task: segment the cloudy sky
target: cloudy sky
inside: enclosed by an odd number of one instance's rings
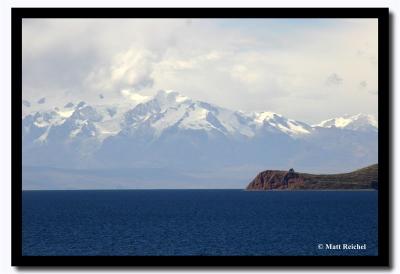
[[[187,96],[229,108],[248,111],[275,111],[288,117],[311,123],[346,114],[367,113],[377,116],[377,56],[378,40],[377,19],[195,19],[23,19],[23,98],[33,103],[44,97],[48,105],[61,106],[70,101],[74,102],[83,100],[94,103],[128,100],[139,95],[151,95],[160,89],[177,91]]]

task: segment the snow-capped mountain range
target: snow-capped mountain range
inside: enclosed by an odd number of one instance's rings
[[[163,168],[178,170],[186,174],[205,174],[217,182],[222,170],[251,170],[292,167],[315,171],[343,171],[377,162],[377,139],[378,125],[376,119],[370,115],[360,114],[352,116],[348,115],[327,120],[315,125],[311,125],[271,112],[246,112],[230,110],[205,102],[194,100],[173,91],[160,91],[153,97],[138,96],[122,104],[90,105],[84,102],[70,102],[61,107],[38,111],[34,109],[29,101],[23,100],[22,138],[23,142],[23,165],[28,166],[77,169],[116,168]],[[41,100],[41,109],[45,104],[45,100]],[[212,176],[213,171],[217,171],[218,175]]]
[[[316,127],[332,128],[333,127],[352,130],[367,131],[378,131],[378,123],[374,116],[371,115],[359,114],[356,115],[346,115],[342,117],[335,118],[323,121],[315,126]]]
[[[45,132],[34,141],[46,142],[48,133],[56,127],[69,125],[70,130],[69,137],[73,139],[85,131],[91,137],[95,137],[101,140],[118,134],[122,131],[137,129],[145,124],[154,131],[155,136],[159,136],[167,129],[174,126],[181,129],[196,130],[219,133],[224,135],[254,137],[262,129],[273,132],[280,132],[295,138],[311,134],[317,127],[328,128],[334,128],[354,130],[364,130],[377,131],[378,127],[377,121],[372,115],[358,114],[352,116],[348,115],[323,121],[319,124],[313,125],[291,119],[286,118],[279,114],[271,112],[247,112],[229,110],[205,102],[195,101],[174,91],[159,91],[153,98],[144,97],[140,103],[131,102],[121,105],[103,105],[91,106],[83,102],[76,104],[70,102],[61,108],[57,107],[48,111],[30,113],[25,110],[24,123],[28,122],[24,128],[24,133],[29,134],[32,126],[42,129]],[[23,107],[30,107],[29,101],[24,101]]]

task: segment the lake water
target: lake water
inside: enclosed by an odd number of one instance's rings
[[[298,191],[248,192],[239,190],[83,190],[81,191],[23,191],[23,255],[377,255],[377,191]],[[327,250],[325,244],[366,244],[366,250]],[[323,249],[317,248],[322,243]]]

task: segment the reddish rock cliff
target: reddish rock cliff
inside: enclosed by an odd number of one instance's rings
[[[260,173],[250,182],[246,189],[247,190],[262,190],[285,189],[378,189],[378,165],[376,164],[348,173],[323,175],[321,174],[316,174],[298,173],[291,169],[289,171],[273,170],[267,170]]]
[[[275,189],[296,188],[302,188],[304,185],[304,179],[299,173],[292,171],[294,170],[286,171],[272,170],[268,170],[262,172],[258,174],[248,186],[247,189],[250,190],[266,190]]]

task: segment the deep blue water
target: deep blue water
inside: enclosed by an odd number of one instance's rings
[[[91,190],[89,191],[23,191],[23,255],[377,255],[377,191],[346,191],[248,192],[236,190]],[[367,250],[318,250],[318,244],[336,244],[351,243],[367,244]]]

